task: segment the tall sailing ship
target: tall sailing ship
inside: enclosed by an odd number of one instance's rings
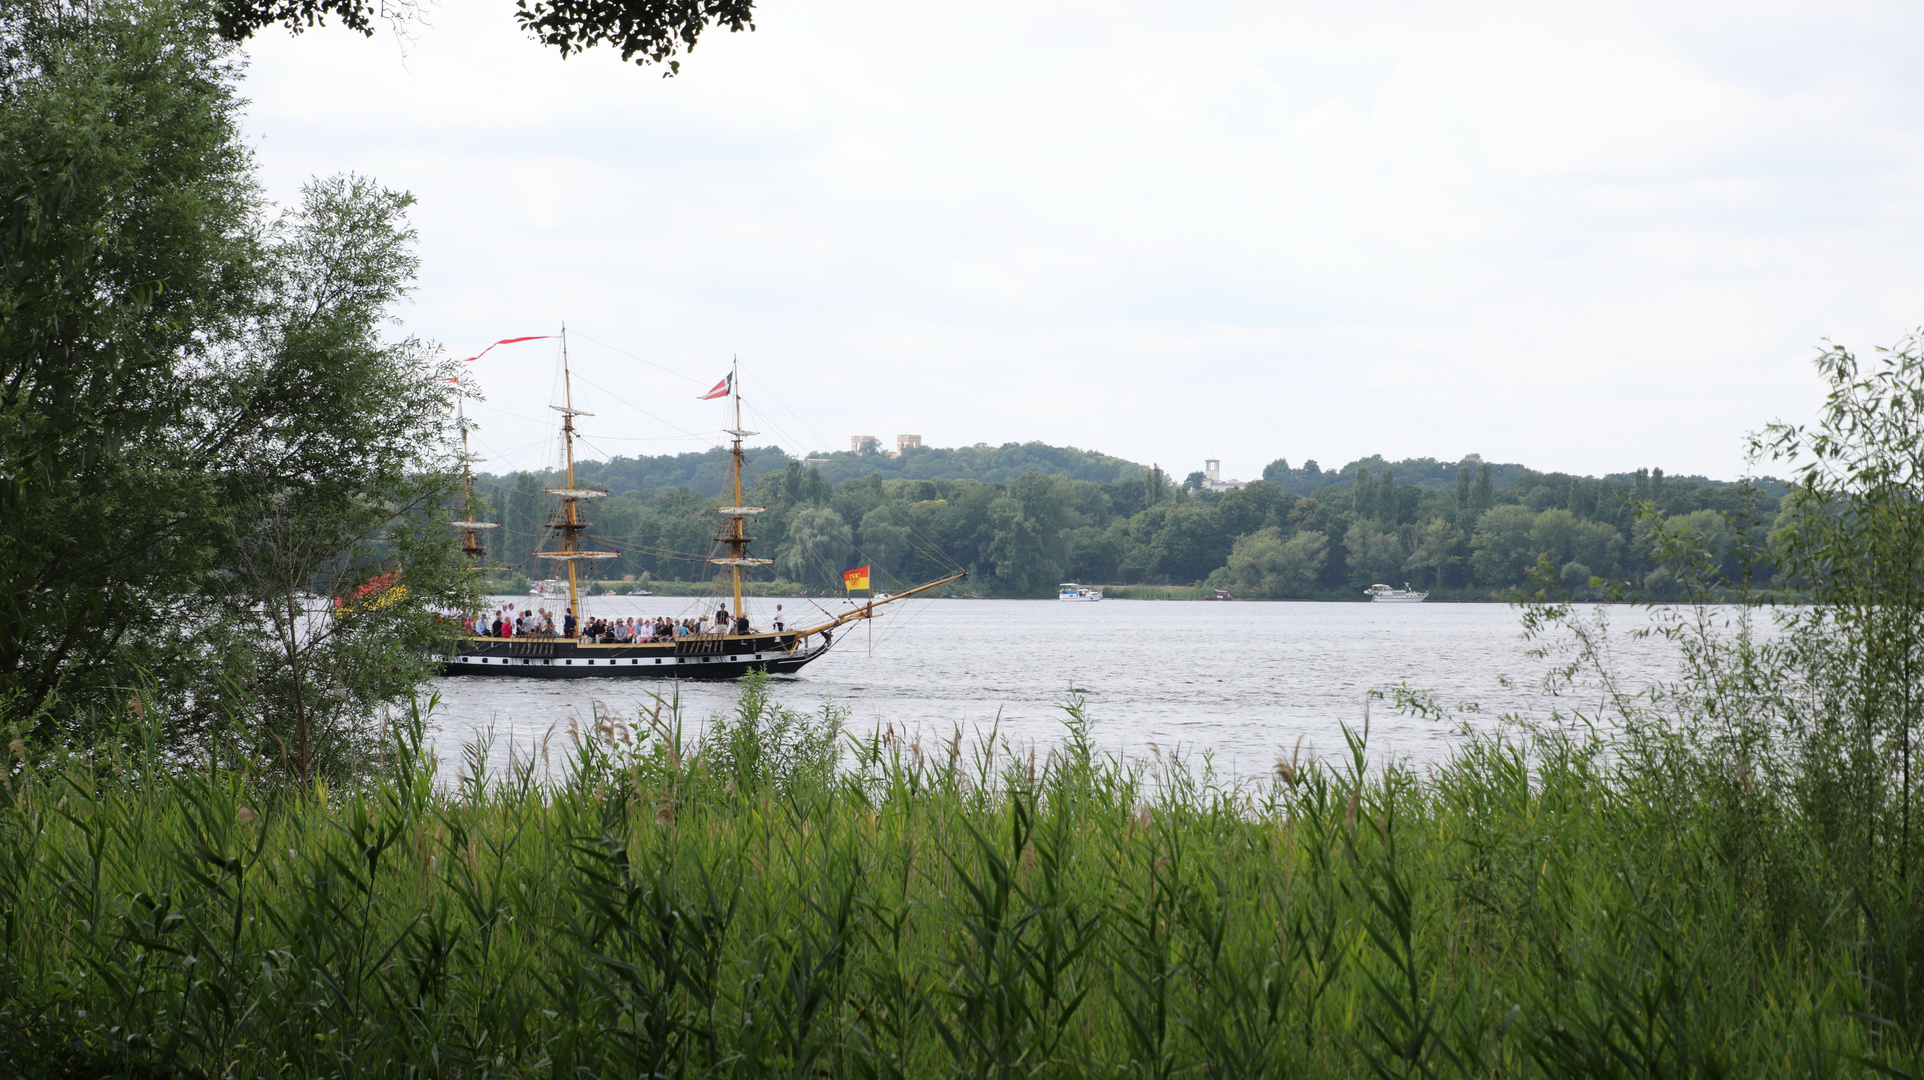
[[[550,407],[561,413],[561,431],[565,461],[565,487],[545,490],[559,501],[548,527],[554,531],[554,549],[534,554],[565,568],[568,606],[559,634],[498,637],[476,634],[457,638],[453,653],[440,657],[444,674],[545,678],[619,677],[624,678],[733,679],[757,670],[775,675],[794,672],[829,652],[842,625],[877,617],[877,609],[967,577],[961,571],[890,596],[874,598],[821,624],[795,629],[757,629],[751,621],[746,631],[682,636],[663,641],[596,643],[585,638],[580,567],[619,556],[617,552],[584,549],[582,534],[591,527],[581,514],[581,504],[608,494],[578,487],[573,463],[574,417],[589,414],[574,407],[565,326],[561,334],[564,404]],[[746,524],[766,508],[743,505],[742,471],[745,461],[743,439],[758,432],[744,430],[737,361],[726,383],[733,410],[729,483],[733,504],[718,508],[724,554],[706,560],[725,569],[728,591],[715,602],[733,601],[717,610],[717,623],[735,631],[745,614],[743,586],[749,572],[774,560],[752,557]],[[477,539],[477,531],[495,526],[474,519],[471,475],[463,519],[450,524],[463,531],[464,549],[477,566],[484,552]],[[464,459],[467,451],[465,423],[462,430]]]

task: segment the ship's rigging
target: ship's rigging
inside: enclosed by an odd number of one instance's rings
[[[493,634],[485,622],[458,642],[454,653],[443,658],[445,673],[564,677],[588,676],[730,678],[751,671],[792,672],[829,651],[836,629],[848,623],[876,618],[878,609],[967,577],[961,570],[888,596],[875,596],[839,615],[824,612],[825,622],[803,628],[755,630],[746,618],[744,583],[750,572],[774,561],[752,555],[748,524],[766,509],[744,504],[743,475],[746,459],[743,439],[757,433],[744,427],[738,360],[732,362],[725,385],[732,413],[727,489],[731,504],[716,508],[722,531],[715,539],[723,553],[705,560],[727,571],[727,625],[718,618],[714,633],[616,641],[599,640],[584,634],[589,624],[582,606],[581,565],[619,557],[619,553],[583,547],[583,535],[591,525],[581,514],[581,504],[608,494],[579,485],[575,467],[576,417],[593,415],[575,406],[565,326],[560,333],[563,404],[550,406],[561,414],[564,487],[544,489],[559,502],[545,526],[554,534],[554,547],[532,554],[567,567],[568,611],[556,634]],[[471,472],[465,479],[462,519],[450,523],[463,531],[463,550],[477,566],[483,554],[476,532],[494,524],[475,520]],[[463,465],[472,460],[467,450],[467,425],[462,415]]]

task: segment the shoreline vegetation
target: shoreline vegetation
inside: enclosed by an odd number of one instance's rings
[[[639,595],[640,589],[659,597],[704,597],[716,595],[717,585],[715,581],[606,581],[588,582],[585,596]],[[1088,586],[1102,590],[1106,599],[1170,601],[1209,601],[1213,590],[1205,586],[1096,584]],[[791,581],[744,582],[743,595],[761,598],[863,599],[835,588]],[[1477,588],[1431,590],[1428,603],[1514,604],[1520,598],[1517,590],[1498,592]],[[992,595],[961,584],[933,590],[927,594],[931,598],[970,599],[1054,599],[1037,597],[1017,597]],[[1357,590],[1342,590],[1290,598],[1290,602],[1369,603],[1369,598]],[[1637,599],[1603,596],[1585,601],[1593,604],[1645,603]],[[1801,598],[1793,594],[1780,597],[1752,596],[1753,600],[1780,603],[1799,603]],[[504,590],[493,595],[514,596],[527,590],[513,587],[516,582],[494,582]],[[1232,595],[1237,602],[1277,602],[1279,598]]]
[[[656,597],[702,597],[716,595],[717,585],[714,581],[665,581],[654,579],[646,581],[601,580],[586,584],[585,596],[638,595],[643,590]],[[1102,590],[1106,599],[1195,601],[1208,600],[1213,590],[1202,586],[1105,584],[1089,586]],[[780,580],[744,582],[743,595],[755,597],[802,597],[818,599],[863,599],[838,588],[827,588],[814,584]],[[1433,591],[1431,602],[1513,603],[1514,598],[1486,590],[1468,589]],[[928,592],[929,598],[994,599],[1040,599],[1044,598],[996,596],[958,584]],[[1293,598],[1300,601],[1323,602],[1369,602],[1368,597],[1352,589],[1332,593]],[[496,595],[515,595],[526,590],[513,588],[517,582],[493,582],[505,590]],[[1253,602],[1270,599],[1263,597],[1249,597]]]
[[[911,448],[911,476],[883,454],[835,455],[837,469],[806,467],[772,446],[750,451],[751,503],[767,508],[757,519],[757,535],[784,580],[831,591],[848,565],[868,565],[887,588],[966,568],[973,595],[1039,598],[1064,579],[1116,588],[1224,589],[1246,599],[1332,599],[1377,583],[1404,584],[1454,598],[1501,596],[1529,586],[1538,560],[1550,559],[1567,594],[1587,601],[1626,593],[1674,600],[1682,590],[1653,554],[1659,546],[1645,511],[1654,510],[1700,531],[1732,568],[1744,561],[1761,587],[1777,568],[1768,544],[1743,549],[1735,535],[1768,536],[1782,513],[1785,484],[1768,478],[1731,483],[1665,476],[1661,468],[1595,478],[1493,465],[1471,455],[1460,461],[1364,459],[1337,472],[1273,461],[1262,478],[1232,490],[1211,490],[1197,473],[1182,482],[1159,469],[1094,470],[1054,459],[1083,452],[1032,444],[995,450],[1040,471],[974,470],[963,476],[913,474],[951,451]],[[577,464],[578,482],[610,493],[594,507],[595,537],[618,554],[599,571],[613,576],[678,580],[700,575],[714,506],[710,455],[681,455]],[[499,524],[494,541],[500,562],[520,575],[543,572],[535,555],[545,530],[540,493],[556,481],[543,472],[476,478],[476,516]],[[865,459],[875,466],[867,474],[850,474]]]
[[[486,743],[437,764],[423,745],[431,703],[399,719],[370,783],[290,791],[238,762],[170,763],[156,712],[125,746],[90,755],[16,761],[1,806],[0,1061],[20,1075],[349,1076],[1321,1076],[1886,1075],[1920,1066],[1916,1016],[1903,907],[1867,907],[1779,796],[1763,798],[1685,713],[1659,714],[1635,698],[1549,726],[1469,732],[1449,759],[1420,768],[1370,756],[1367,711],[1336,761],[1281,757],[1266,782],[1228,782],[1194,759],[1126,762],[1093,750],[1094,719],[1078,698],[1064,704],[1065,740],[1049,755],[989,739],[911,737],[888,726],[850,737],[835,706],[797,713],[749,678],[734,709],[690,741],[672,699],[635,718],[602,714],[490,774]],[[1541,608],[1525,617],[1541,639],[1561,633],[1596,664],[1608,631],[1567,608]],[[1690,655],[1699,678],[1753,646],[1741,631]],[[1423,698],[1399,696],[1398,712],[1425,716]],[[1704,681],[1670,702],[1706,704]]]

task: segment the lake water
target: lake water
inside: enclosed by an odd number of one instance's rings
[[[1329,755],[1342,751],[1341,725],[1361,729],[1367,694],[1403,685],[1426,692],[1453,713],[1444,720],[1397,714],[1385,700],[1370,706],[1371,752],[1428,761],[1448,755],[1462,721],[1489,726],[1503,713],[1542,717],[1552,702],[1541,690],[1553,660],[1528,655],[1517,608],[1495,604],[1314,603],[913,599],[892,605],[871,625],[845,628],[831,653],[796,675],[772,679],[777,701],[809,709],[826,699],[847,708],[855,731],[887,725],[934,740],[997,732],[1018,747],[1048,748],[1063,737],[1061,706],[1073,690],[1084,695],[1098,745],[1133,758],[1179,748],[1186,756],[1212,752],[1218,769],[1240,775],[1264,774],[1302,739],[1305,753]],[[442,762],[458,761],[460,746],[492,727],[494,768],[506,764],[510,739],[522,745],[591,717],[597,706],[624,718],[653,703],[650,694],[679,692],[690,733],[707,717],[732,707],[735,684],[623,679],[556,680],[454,677],[436,680],[442,699],[433,734]],[[1633,641],[1618,632],[1613,663],[1620,679],[1633,687],[1673,673],[1670,646],[1658,640]],[[596,597],[589,610],[600,617],[691,615],[709,603],[666,597]],[[844,607],[841,601],[767,600],[750,604],[758,626],[780,601],[791,618]],[[1644,608],[1615,607],[1609,615],[1617,632],[1648,624]]]

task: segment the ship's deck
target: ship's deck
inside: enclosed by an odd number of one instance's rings
[[[592,644],[561,638],[530,635],[509,638],[465,637],[458,639],[454,654],[442,657],[445,674],[524,675],[534,677],[573,677],[594,675],[702,678],[735,678],[750,670],[792,671],[825,652],[830,642],[827,635],[812,648],[805,644],[801,634],[765,634],[689,637],[670,642]]]

